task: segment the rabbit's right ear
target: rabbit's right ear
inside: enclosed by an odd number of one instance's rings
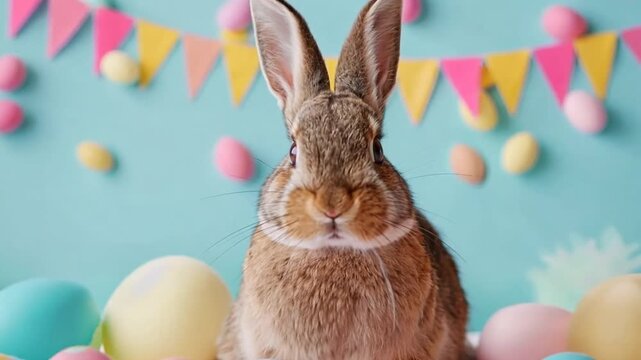
[[[263,73],[272,92],[278,100],[279,105],[284,112],[289,128],[295,116],[304,101],[317,95],[323,91],[329,90],[329,79],[325,64],[319,49],[306,23],[299,13],[283,0],[251,0],[251,7],[256,39]]]

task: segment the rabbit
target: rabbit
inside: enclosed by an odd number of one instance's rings
[[[384,155],[381,139],[385,103],[395,84],[400,47],[402,0],[370,0],[359,15],[341,52],[333,92],[321,53],[302,16],[283,0],[251,0],[255,35],[263,74],[283,113],[291,146],[288,154],[267,179],[260,194],[258,223],[244,262],[242,285],[232,311],[225,324],[218,345],[218,359],[339,360],[457,360],[467,358],[465,337],[468,307],[455,262],[432,225],[415,207],[408,185]]]

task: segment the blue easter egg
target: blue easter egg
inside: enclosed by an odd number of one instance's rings
[[[87,345],[91,343],[93,335],[100,322],[100,313],[88,290],[81,286],[70,282],[41,279],[32,279],[9,286],[0,292],[0,352],[28,360],[47,360],[59,351],[70,346]]]
[[[595,360],[595,359],[587,355],[581,353],[569,352],[562,352],[564,353],[560,353],[549,356],[543,359],[544,360]]]

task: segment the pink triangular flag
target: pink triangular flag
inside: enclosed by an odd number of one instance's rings
[[[189,95],[192,99],[196,97],[199,91],[211,70],[215,64],[222,45],[218,41],[194,35],[185,34],[183,37],[186,63],[187,76]]]
[[[629,29],[622,32],[622,38],[628,47],[633,53],[640,64],[641,62],[641,26]]]
[[[461,99],[473,115],[478,115],[480,108],[481,78],[483,62],[481,58],[473,57],[471,58],[463,58],[443,60],[441,64],[444,74]]]
[[[94,72],[99,73],[100,62],[106,53],[120,47],[134,27],[134,19],[122,13],[106,8],[100,8],[95,11],[94,49],[95,53],[94,58]]]
[[[42,2],[42,0],[10,0],[9,9],[9,34],[11,38],[16,37],[22,28],[35,12],[38,8],[38,7]]]
[[[540,48],[534,50],[534,56],[543,73],[548,84],[552,90],[559,105],[562,105],[569,88],[575,64],[574,55],[574,49],[571,42]]]
[[[86,19],[90,13],[90,7],[80,0],[49,0],[49,19],[48,34],[47,55],[52,59],[70,41]]]

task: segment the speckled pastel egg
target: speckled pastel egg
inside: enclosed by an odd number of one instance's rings
[[[607,126],[607,113],[601,101],[586,91],[576,90],[569,93],[566,97],[563,104],[563,110],[570,124],[578,130],[585,133],[599,133]]]
[[[592,290],[582,299],[577,308],[571,322],[569,345],[570,350],[587,354],[599,360],[641,360],[641,274],[633,274],[614,278],[599,285]]]
[[[402,23],[406,24],[411,23],[415,21],[420,17],[422,8],[422,0],[403,0],[402,7]]]
[[[8,100],[0,100],[0,133],[10,133],[18,129],[22,123],[24,118],[24,114],[22,109],[20,105],[14,101]]]
[[[155,360],[173,357],[180,357],[192,360],[210,360],[216,358],[216,341],[222,328],[223,323],[231,308],[231,295],[222,280],[206,264],[191,258],[180,256],[171,256],[154,260],[138,268],[121,283],[111,297],[105,309],[102,330],[103,342],[106,353],[117,360]]]
[[[26,79],[27,71],[24,62],[18,57],[11,55],[6,55],[1,57],[0,58],[0,90],[5,91],[13,91],[21,87]]]
[[[574,352],[562,352],[564,353],[560,353],[549,356],[543,359],[544,360],[595,360],[595,359],[585,354],[578,353]]]
[[[249,180],[253,177],[255,170],[255,163],[252,155],[245,145],[233,138],[229,137],[223,137],[217,143],[214,150],[214,163],[220,172],[225,176],[230,179],[238,181],[245,181]]]
[[[249,2],[248,0],[236,0],[230,1],[228,0],[219,10],[217,16],[217,21],[220,28],[227,30],[238,31],[248,28],[251,23],[251,12]]]
[[[502,166],[506,172],[517,175],[525,173],[532,169],[537,163],[539,156],[539,147],[538,142],[534,136],[527,132],[523,132],[513,135],[504,145],[502,151]]]
[[[135,83],[139,80],[140,74],[140,67],[137,61],[126,53],[118,50],[114,50],[109,52],[102,57],[100,64],[100,71],[103,76],[112,82],[124,85],[130,85]]]
[[[561,352],[567,351],[567,340],[572,314],[565,310],[556,307],[538,304],[519,304],[502,309],[493,315],[486,324],[481,334],[479,345],[477,351],[478,360],[540,360],[548,356]]]
[[[223,30],[221,33],[221,37],[224,42],[229,43],[245,43],[248,41],[249,37],[249,32],[245,30],[239,30],[235,31],[229,30]]]
[[[112,170],[114,166],[114,159],[110,151],[103,146],[97,143],[89,141],[86,141],[79,144],[76,149],[76,155],[81,164],[88,169],[101,172],[107,172]]]
[[[41,279],[32,279],[9,286],[0,292],[0,353],[10,354],[19,358],[32,360],[48,359],[61,350],[71,346],[90,344],[94,333],[100,321],[100,313],[88,290],[72,282]]]
[[[459,102],[459,111],[462,118],[467,125],[473,129],[484,132],[493,130],[498,125],[498,114],[496,106],[493,100],[489,94],[482,92],[480,99],[480,108],[478,115],[474,116],[463,102]]]
[[[110,360],[106,354],[102,353],[98,350],[90,347],[84,346],[74,346],[66,349],[58,353],[53,357],[49,360]]]
[[[542,25],[545,31],[556,40],[564,42],[565,41],[570,41],[577,38],[586,32],[588,27],[587,22],[583,16],[571,8],[561,5],[554,5],[547,8],[544,12],[542,19]]]
[[[477,151],[471,147],[464,144],[457,144],[452,149],[450,153],[450,166],[453,172],[462,180],[471,184],[479,184],[484,182],[486,170],[484,161]]]

